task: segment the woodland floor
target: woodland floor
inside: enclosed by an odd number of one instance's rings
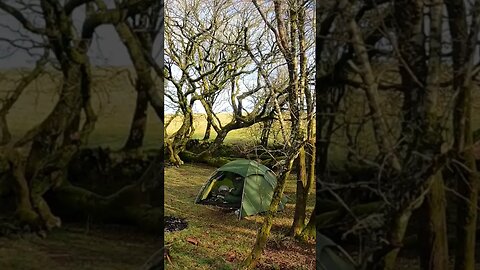
[[[138,270],[145,262],[161,245],[156,237],[142,233],[133,228],[115,225],[92,226],[88,228],[83,224],[67,224],[63,228],[53,231],[44,239],[34,235],[28,235],[20,237],[0,238],[0,269],[17,270],[44,270],[49,269],[62,270]]]
[[[398,260],[398,264],[395,270],[421,270],[416,254],[411,254],[405,256],[405,255]],[[452,258],[450,261],[449,269],[453,270],[454,268],[454,262]],[[475,270],[480,270],[480,263],[476,263]]]
[[[239,221],[234,214],[211,206],[195,205],[194,200],[201,187],[216,168],[200,165],[186,164],[179,167],[169,167],[165,169],[165,215],[185,218],[188,222],[188,227],[184,230],[165,233],[165,242],[169,247],[171,262],[167,263],[166,269],[171,270],[182,269],[235,269],[246,256],[252,247],[255,240],[257,230],[261,224],[263,218],[259,216],[248,217]],[[275,219],[271,237],[259,268],[264,270],[271,269],[315,269],[315,248],[314,243],[301,244],[285,235],[291,225],[294,208],[294,203],[289,203],[286,210],[278,214]],[[291,199],[295,199],[295,180],[290,180],[286,188],[286,193]],[[308,211],[312,211],[314,204],[314,199],[312,195],[308,205]]]

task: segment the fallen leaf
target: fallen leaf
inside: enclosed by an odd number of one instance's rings
[[[199,243],[200,242],[196,239],[192,237],[188,237],[186,240],[187,242],[192,244],[194,245],[198,245]]]
[[[225,259],[229,262],[231,262],[235,261],[236,257],[236,253],[232,251],[229,252],[225,255],[227,255],[227,259]]]

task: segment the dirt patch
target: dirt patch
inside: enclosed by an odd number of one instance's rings
[[[262,270],[285,269],[297,269],[314,270],[316,261],[315,258],[315,246],[308,243],[302,244],[291,238],[286,238],[279,240],[273,240],[268,242],[263,258],[264,258],[258,268]]]
[[[164,219],[165,228],[164,231],[166,232],[170,232],[183,230],[187,228],[188,226],[188,222],[184,219],[172,216],[165,216]]]

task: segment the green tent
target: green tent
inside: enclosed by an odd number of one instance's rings
[[[316,270],[355,270],[356,268],[355,264],[352,259],[347,252],[343,250],[340,246],[336,244],[331,240],[317,231],[316,242],[317,255],[316,262]]]
[[[211,192],[221,186],[226,186],[234,189],[240,186],[243,187],[239,204],[240,213],[239,216],[240,219],[246,216],[253,215],[267,211],[272,199],[277,182],[275,174],[267,167],[255,161],[243,159],[239,159],[228,163],[217,169],[214,173],[202,187],[199,192],[194,203],[201,204],[208,204],[208,199]],[[278,209],[282,211],[288,198],[284,195]],[[234,177],[239,175],[243,181],[242,185],[235,184]]]

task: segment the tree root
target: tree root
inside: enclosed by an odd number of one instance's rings
[[[230,159],[223,157],[214,157],[210,155],[204,155],[196,154],[192,152],[188,151],[184,151],[180,153],[180,155],[181,159],[185,161],[190,162],[202,163],[215,167],[220,167],[233,160],[234,159]]]

